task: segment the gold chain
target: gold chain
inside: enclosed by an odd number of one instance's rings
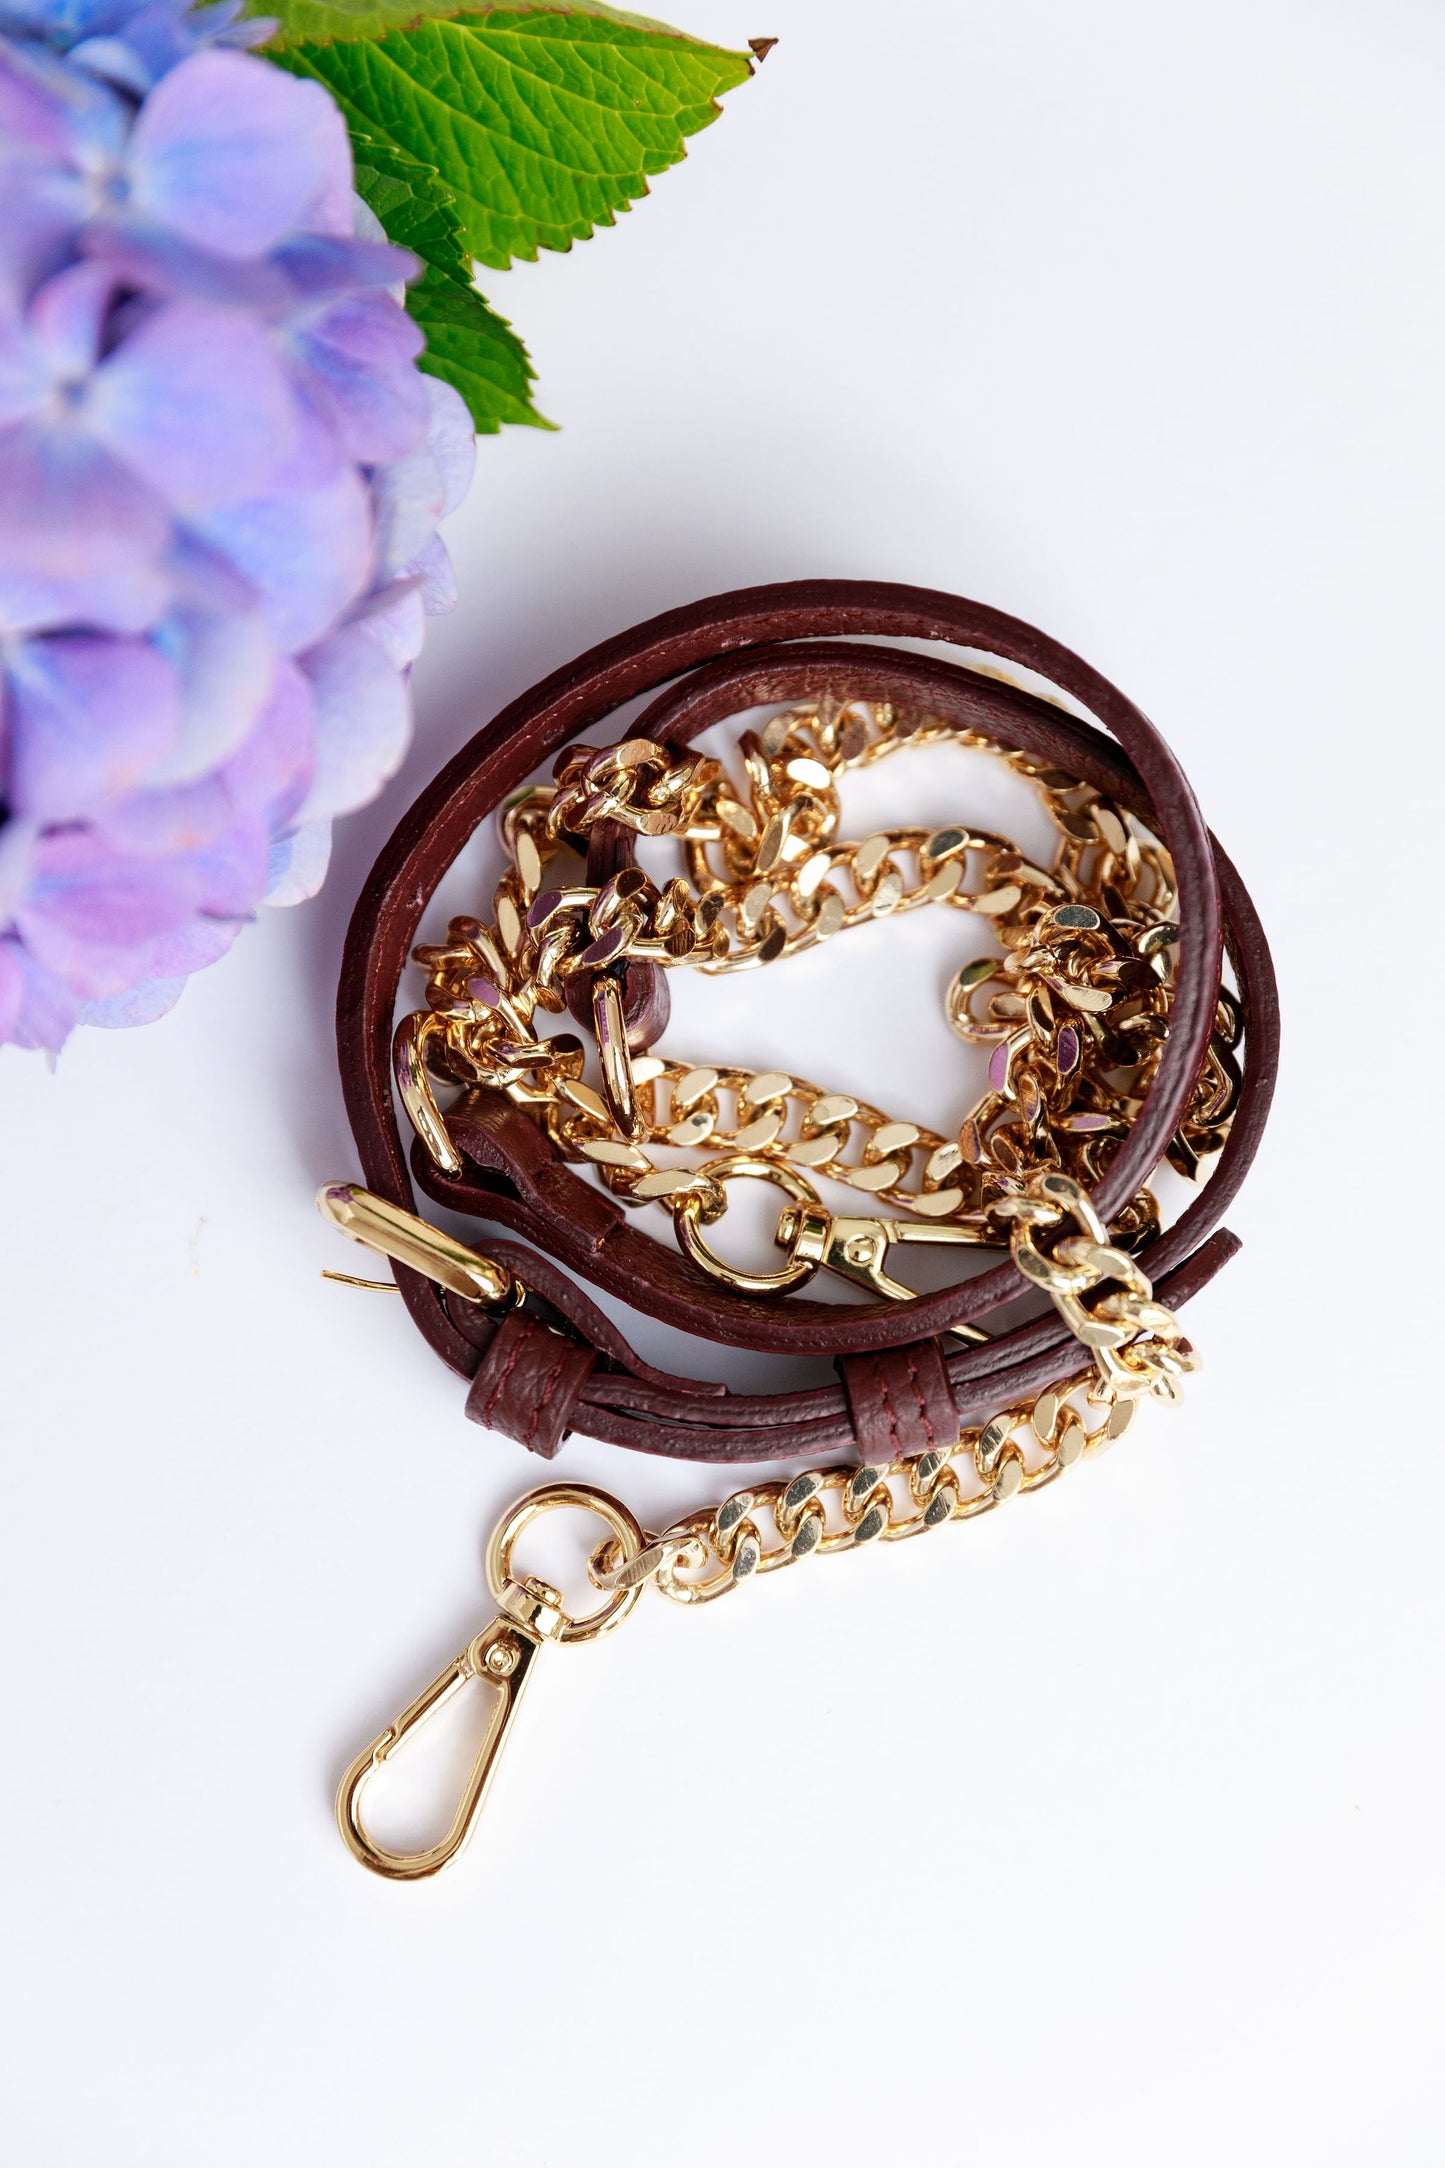
[[[1126,1431],[1141,1397],[1176,1398],[1175,1380],[1197,1361],[1172,1312],[1154,1301],[1149,1281],[1132,1258],[1112,1244],[1085,1191],[1066,1175],[1034,1173],[1009,1205],[1012,1255],[1027,1279],[1046,1290],[1096,1363],[1091,1385],[1044,1393],[942,1449],[877,1465],[844,1464],[749,1488],[650,1536],[621,1502],[587,1485],[559,1483],[529,1493],[505,1514],[488,1545],[487,1570],[499,1613],[351,1764],[337,1793],[337,1825],[354,1858],[388,1880],[411,1881],[437,1874],[462,1851],[477,1823],[498,1758],[536,1658],[549,1643],[586,1642],[612,1630],[630,1612],[649,1582],[679,1604],[708,1603],[755,1578],[812,1557],[906,1539],[955,1520],[976,1518],[1019,1493],[1042,1489],[1089,1452],[1097,1452]],[[363,1819],[362,1797],[374,1773],[424,1722],[473,1679],[495,1690],[494,1712],[446,1835],[423,1851],[399,1854],[374,1838]],[[588,1565],[603,1602],[590,1614],[571,1618],[555,1588],[512,1572],[515,1542],[531,1522],[555,1507],[582,1507],[600,1516],[610,1533]],[[360,1238],[416,1262],[435,1247],[432,1269],[448,1285],[480,1289],[497,1268],[391,1206],[365,1199],[371,1230]],[[1035,1237],[1068,1217],[1077,1229],[1041,1250]],[[339,1225],[360,1200],[354,1192],[327,1203]]]
[[[736,1275],[695,1236],[727,1208],[722,1177],[744,1157],[836,1180],[948,1230],[946,1239],[998,1244],[998,1209],[1041,1167],[1095,1185],[1146,1094],[1168,1032],[1175,894],[1169,855],[1102,794],[1027,754],[886,703],[826,700],[789,709],[739,739],[741,782],[714,761],[635,738],[610,749],[570,746],[557,761],[555,784],[519,792],[501,820],[509,862],[494,895],[492,923],[454,918],[446,943],[415,952],[428,971],[427,1008],[403,1020],[396,1041],[397,1081],[412,1121],[439,1165],[460,1169],[430,1078],[502,1090],[533,1113],[564,1157],[591,1163],[623,1203],[670,1208],[688,1251],[721,1279],[762,1292],[796,1282],[796,1275]],[[1000,952],[962,967],[945,995],[946,1018],[961,1037],[990,1047],[988,1090],[952,1137],[783,1073],[679,1062],[627,1049],[619,972],[629,960],[727,973],[780,961],[863,923],[934,903],[986,917]],[[967,825],[886,829],[854,841],[839,839],[838,778],[907,746],[945,742],[989,750],[1034,784],[1058,838],[1052,867],[1038,867],[1006,839]],[[554,858],[608,818],[646,836],[677,835],[688,871],[659,885],[634,865],[601,885],[546,886]],[[1238,1005],[1222,992],[1208,1059],[1169,1157],[1190,1176],[1222,1144],[1238,1090]],[[589,974],[604,1089],[583,1081],[584,1050],[575,1035],[536,1036],[537,1013],[564,1010],[568,981]],[[1115,1240],[1136,1249],[1158,1232],[1157,1206],[1143,1189],[1114,1222]],[[704,1165],[662,1164],[661,1148],[710,1152]]]
[[[669,1598],[687,1604],[712,1601],[747,1580],[819,1555],[909,1538],[954,1520],[976,1518],[1016,1495],[1041,1490],[1084,1456],[1106,1448],[1127,1431],[1141,1397],[1177,1400],[1176,1378],[1197,1367],[1197,1357],[1173,1313],[1154,1300],[1150,1282],[1135,1260],[1112,1244],[1086,1192],[1066,1175],[1045,1172],[1030,1178],[1024,1194],[999,1209],[1012,1220],[1011,1253],[1024,1277],[1049,1293],[1071,1330],[1094,1357],[1092,1380],[1043,1394],[963,1433],[947,1448],[877,1464],[844,1463],[748,1488],[684,1518],[625,1561],[611,1543],[594,1552],[590,1572],[597,1587],[616,1591],[652,1582]],[[1078,1229],[1043,1251],[1035,1234],[1059,1226],[1069,1216]]]

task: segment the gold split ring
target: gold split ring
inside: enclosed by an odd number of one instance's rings
[[[486,1550],[486,1575],[493,1594],[500,1602],[505,1588],[515,1580],[511,1565],[517,1540],[534,1521],[553,1508],[573,1507],[595,1513],[607,1526],[619,1548],[619,1561],[625,1564],[640,1554],[649,1540],[633,1514],[613,1496],[585,1483],[561,1483],[538,1488],[517,1501],[494,1528]],[[599,1608],[576,1619],[564,1614],[554,1638],[562,1645],[588,1642],[611,1630],[631,1611],[640,1596],[644,1583],[612,1592]]]
[[[814,1261],[791,1254],[787,1263],[773,1273],[755,1273],[735,1267],[719,1257],[702,1236],[700,1222],[704,1213],[704,1200],[697,1192],[685,1192],[678,1200],[674,1212],[678,1241],[685,1253],[709,1275],[735,1291],[754,1296],[778,1295],[810,1279],[818,1268]],[[697,1172],[720,1186],[734,1178],[751,1178],[771,1182],[796,1203],[821,1208],[821,1199],[817,1191],[786,1162],[740,1153],[709,1160]]]

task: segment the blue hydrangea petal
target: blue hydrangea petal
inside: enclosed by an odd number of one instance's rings
[[[309,397],[325,415],[345,456],[368,466],[401,459],[426,440],[431,412],[423,375],[412,365],[425,340],[419,328],[389,293],[374,291],[348,295],[304,319],[291,333],[290,349]]]
[[[367,489],[350,468],[322,487],[249,502],[209,516],[200,527],[205,538],[223,552],[256,589],[276,640],[284,653],[294,654],[314,644],[368,588],[372,563],[372,514]]]
[[[84,407],[85,420],[98,439],[135,470],[181,516],[195,515],[264,494],[299,438],[297,406],[266,330],[248,313],[206,302],[184,300],[162,304],[144,319],[94,373]]]
[[[219,255],[245,258],[264,254],[296,226],[345,234],[350,226],[351,160],[346,128],[338,109],[324,90],[244,53],[210,49],[183,61],[160,81],[140,109],[127,154],[132,206],[139,218],[172,227],[186,239]],[[338,199],[346,206],[338,220]]]

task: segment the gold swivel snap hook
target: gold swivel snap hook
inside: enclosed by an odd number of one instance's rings
[[[468,1645],[351,1764],[342,1780],[337,1796],[337,1820],[342,1836],[353,1856],[371,1871],[391,1881],[415,1881],[432,1877],[459,1855],[471,1837],[537,1655],[547,1642],[573,1644],[593,1640],[612,1629],[636,1605],[644,1583],[613,1590],[597,1609],[578,1618],[567,1615],[558,1592],[532,1577],[513,1578],[512,1562],[516,1541],[538,1516],[558,1507],[579,1507],[596,1513],[605,1523],[623,1564],[640,1556],[647,1541],[637,1520],[619,1501],[590,1485],[564,1483],[540,1488],[517,1502],[497,1525],[488,1546],[485,1569],[500,1612]],[[393,1851],[369,1835],[361,1815],[361,1798],[373,1773],[396,1753],[405,1740],[471,1681],[480,1681],[496,1690],[496,1703],[451,1824],[439,1842],[414,1854]]]
[[[816,1189],[785,1161],[739,1153],[707,1161],[697,1172],[719,1189],[735,1177],[770,1181],[789,1198],[780,1215],[774,1240],[787,1252],[786,1262],[774,1272],[760,1273],[736,1268],[717,1255],[700,1231],[704,1221],[721,1216],[715,1204],[710,1214],[702,1191],[685,1192],[674,1206],[678,1241],[685,1254],[715,1279],[737,1292],[758,1296],[777,1296],[805,1283],[823,1268],[850,1279],[876,1295],[899,1302],[914,1300],[917,1292],[883,1270],[887,1251],[895,1244],[978,1246],[981,1236],[971,1225],[831,1214]]]

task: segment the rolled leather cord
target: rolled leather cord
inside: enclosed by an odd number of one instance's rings
[[[393,1098],[389,1044],[400,978],[431,894],[475,829],[545,760],[631,700],[667,687],[627,733],[684,745],[711,723],[751,706],[830,695],[895,703],[1037,755],[1121,802],[1159,836],[1175,863],[1181,933],[1167,1044],[1144,1106],[1092,1196],[1106,1220],[1149,1178],[1179,1125],[1205,1057],[1227,945],[1245,1016],[1245,1064],[1242,1094],[1214,1173],[1175,1224],[1139,1254],[1161,1300],[1176,1307],[1205,1285],[1239,1246],[1218,1222],[1249,1168],[1267,1116],[1278,1056],[1278,1003],[1268,948],[1250,899],[1229,860],[1209,836],[1179,765],[1142,713],[1074,654],[1018,620],[948,594],[876,583],[821,581],[739,591],[668,613],[590,651],[511,704],[446,766],[403,818],[366,882],[349,930],[337,1006],[343,1090],[368,1185],[408,1209],[414,1201]],[[1010,1260],[938,1294],[852,1307],[793,1297],[767,1302],[735,1293],[644,1232],[616,1201],[576,1174],[531,1117],[500,1093],[475,1089],[446,1114],[464,1172],[444,1175],[416,1141],[410,1157],[418,1186],[441,1205],[523,1234],[537,1249],[490,1238],[485,1248],[529,1289],[526,1304],[497,1316],[396,1267],[407,1306],[436,1352],[472,1385],[466,1412],[550,1458],[569,1429],[638,1450],[699,1461],[754,1462],[855,1449],[869,1462],[952,1443],[960,1429],[1083,1373],[1086,1356],[1053,1310],[945,1356],[938,1336],[1016,1302],[1026,1287]],[[644,1362],[559,1263],[658,1320],[715,1343],[836,1357],[840,1384],[771,1394],[734,1394],[717,1384],[671,1376]],[[1033,671],[1107,724],[1111,737],[1046,700],[964,666],[860,642],[866,635],[948,642]],[[651,1044],[667,1021],[666,976],[645,963],[628,966],[625,1009],[634,1044]],[[595,831],[588,878],[599,881],[630,861],[630,837],[610,822]]]

